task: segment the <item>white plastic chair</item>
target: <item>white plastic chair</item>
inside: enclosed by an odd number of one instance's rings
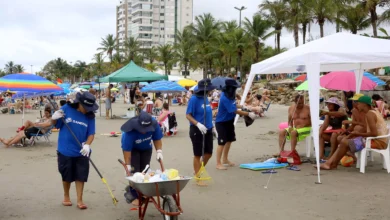
[[[365,148],[364,148],[359,152],[355,153],[357,160],[356,168],[360,168],[360,173],[365,173],[365,168],[367,164],[367,157],[369,153],[371,153],[370,157],[372,162],[373,160],[372,152],[376,152],[381,154],[382,158],[382,160],[383,168],[387,170],[388,173],[390,173],[390,144],[389,137],[390,139],[390,134],[387,135],[375,137],[369,137],[366,139],[366,143]],[[376,149],[371,148],[371,140],[380,139],[382,138],[386,138],[388,139],[388,143],[387,148],[382,150]]]
[[[305,148],[306,146],[306,157],[311,157],[312,142],[313,138],[313,131],[311,130],[310,136],[306,137],[305,142],[306,140]],[[325,122],[323,120],[319,120],[319,126],[323,126],[321,125]]]

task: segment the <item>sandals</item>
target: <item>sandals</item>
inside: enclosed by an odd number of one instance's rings
[[[299,168],[296,166],[291,166],[287,167],[287,170],[296,171],[301,171],[300,168]]]

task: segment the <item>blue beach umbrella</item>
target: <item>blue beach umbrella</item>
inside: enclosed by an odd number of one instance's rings
[[[141,90],[141,92],[150,92],[154,93],[159,92],[165,93],[178,92],[183,92],[187,91],[187,90],[175,82],[168,81],[162,80],[164,81],[159,81],[153,82],[148,85],[144,86]]]

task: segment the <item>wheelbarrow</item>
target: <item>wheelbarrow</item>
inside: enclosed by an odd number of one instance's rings
[[[139,215],[139,219],[142,220],[144,219],[146,212],[149,203],[153,203],[158,211],[162,214],[165,220],[177,220],[179,215],[181,215],[183,212],[180,202],[180,193],[191,179],[191,177],[182,177],[178,180],[171,180],[159,182],[139,183],[134,182],[129,179],[129,185],[137,191],[139,204],[138,207]],[[130,174],[125,163],[120,159],[117,160],[123,165],[128,175]],[[162,171],[164,171],[164,167],[162,161],[159,161],[161,166]]]

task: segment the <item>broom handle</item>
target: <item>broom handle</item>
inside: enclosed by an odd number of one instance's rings
[[[207,86],[207,82],[205,78],[205,82],[204,87],[205,85],[204,94],[204,118],[203,123],[205,127],[206,125],[206,107],[207,109],[206,102],[206,89],[208,85]],[[202,163],[204,162],[204,158],[205,142],[205,135],[207,134],[202,134]]]

